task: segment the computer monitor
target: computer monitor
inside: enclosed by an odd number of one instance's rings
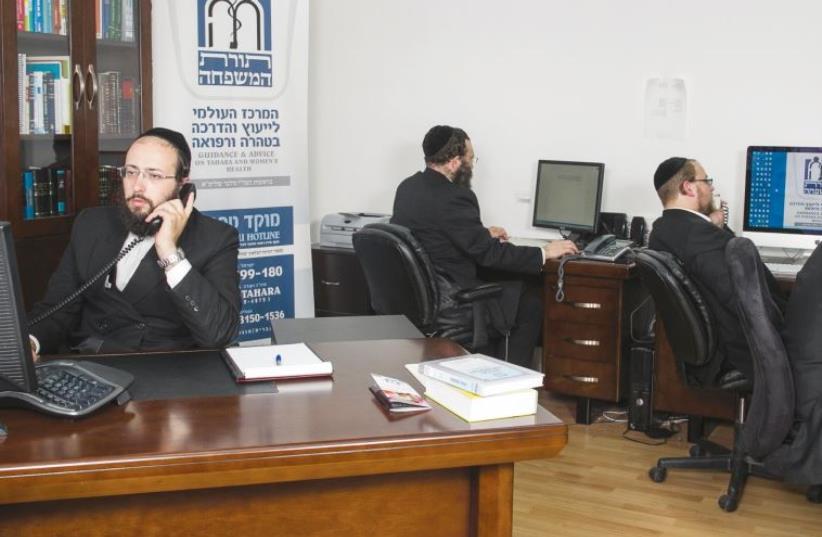
[[[813,249],[822,238],[822,147],[749,146],[747,150],[743,235],[748,237],[760,246]]]
[[[0,222],[0,391],[16,391],[31,392],[36,389],[37,383],[27,330],[26,318],[24,310],[11,227],[8,222]]]
[[[600,163],[547,160],[539,160],[534,205],[533,226],[559,229],[563,235],[570,232],[571,238],[582,236],[593,236],[598,228],[604,168],[604,164]]]

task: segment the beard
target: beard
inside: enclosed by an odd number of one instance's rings
[[[122,186],[118,186],[117,190],[114,195],[115,202],[118,208],[118,213],[121,221],[126,229],[130,232],[140,237],[147,235],[149,223],[145,221],[145,217],[155,209],[155,205],[149,199],[139,195],[133,195],[126,200]],[[146,203],[145,212],[139,213],[135,213],[129,207],[127,202],[133,199],[141,199]]]
[[[700,212],[705,215],[708,216],[720,209],[714,205],[714,198],[712,195],[700,208]]]
[[[459,186],[462,186],[470,190],[471,188],[471,182],[473,171],[471,167],[464,162],[463,162],[453,175],[453,183]]]

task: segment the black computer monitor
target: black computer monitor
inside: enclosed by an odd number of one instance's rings
[[[747,150],[743,235],[749,237],[759,246],[812,249],[822,240],[822,147],[754,146],[750,146]]]
[[[581,236],[593,236],[598,229],[604,169],[604,163],[545,160],[539,160],[534,203],[533,223],[534,227],[556,228],[564,236],[569,235],[572,239]]]
[[[33,392],[37,387],[34,365],[31,353],[24,310],[11,227],[8,222],[0,222],[0,391],[14,391]]]

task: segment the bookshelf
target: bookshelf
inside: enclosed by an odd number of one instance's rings
[[[128,145],[137,133],[151,126],[151,0],[11,0],[0,3],[0,82],[2,86],[0,177],[0,219],[12,222],[26,307],[39,299],[68,241],[74,217],[82,209],[108,202],[108,194],[119,183],[113,169],[122,164]]]

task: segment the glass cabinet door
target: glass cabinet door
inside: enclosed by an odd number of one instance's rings
[[[18,0],[16,4],[17,26],[17,84],[19,128],[20,180],[22,184],[21,219],[25,221],[53,219],[72,215],[75,209],[72,170],[72,148],[74,112],[78,105],[77,100],[80,80],[79,73],[73,73],[71,54],[70,0]]]
[[[96,72],[87,73],[86,84],[86,93],[91,96],[91,106],[97,113],[99,203],[104,204],[109,203],[111,193],[115,192],[119,177],[115,168],[123,165],[125,154],[131,142],[141,130],[142,100],[141,70],[143,61],[150,61],[141,57],[141,31],[140,4],[138,0],[111,0],[104,2],[95,2]]]

